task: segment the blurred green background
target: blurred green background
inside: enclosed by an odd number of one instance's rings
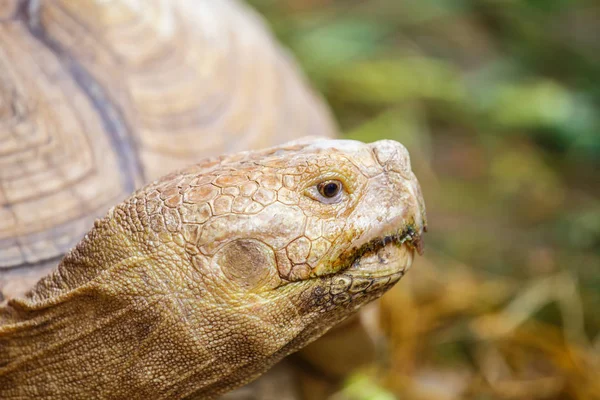
[[[346,137],[367,141],[389,138],[403,142],[411,154],[413,167],[422,184],[428,210],[429,232],[426,236],[426,257],[418,259],[411,273],[383,299],[379,318],[388,346],[376,363],[354,373],[336,399],[600,399],[600,3],[596,0],[423,0],[413,1],[391,0],[250,0],[265,17],[281,41],[291,49],[315,87],[324,93]]]

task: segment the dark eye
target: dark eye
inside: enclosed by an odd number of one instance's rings
[[[348,193],[344,184],[342,181],[334,179],[327,179],[307,187],[304,193],[307,197],[324,204],[336,204],[341,202],[348,198]]]
[[[342,190],[342,186],[341,182],[337,181],[328,181],[320,183],[317,187],[319,192],[323,197],[328,198],[333,198],[337,196],[340,192]]]

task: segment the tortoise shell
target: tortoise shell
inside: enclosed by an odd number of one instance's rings
[[[274,41],[258,15],[235,0],[206,1],[190,0],[51,0],[43,1],[0,0],[0,293],[6,299],[22,294],[55,265],[67,250],[74,246],[92,226],[94,220],[141,185],[170,171],[193,163],[203,157],[278,144],[305,135],[334,136],[335,127],[324,104],[306,84],[293,61]]]

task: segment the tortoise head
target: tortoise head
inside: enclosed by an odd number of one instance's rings
[[[163,196],[163,202],[177,204],[181,220],[177,222],[177,235],[181,235],[193,263],[205,279],[205,285],[221,287],[223,296],[220,300],[233,307],[280,308],[291,302],[294,310],[317,315],[321,321],[325,311],[336,314],[338,309],[345,315],[367,300],[373,299],[398,280],[411,265],[414,253],[422,251],[422,234],[425,227],[425,210],[418,182],[411,170],[408,153],[401,144],[388,140],[367,144],[355,141],[327,140],[304,141],[281,147],[221,159],[215,169],[200,176],[199,186],[188,188],[184,182],[166,179],[168,187],[158,191],[174,193],[174,197]],[[199,225],[187,225],[189,216],[200,216]],[[293,312],[280,322],[288,323]]]
[[[414,251],[421,251],[421,236],[425,228],[425,210],[418,183],[411,170],[408,153],[401,144],[387,140],[369,144],[353,141],[311,139],[265,150],[215,158],[153,182],[110,211],[63,261],[56,272],[40,282],[29,297],[30,306],[76,303],[83,295],[88,306],[98,308],[92,315],[136,310],[136,328],[143,324],[167,326],[152,346],[145,342],[144,351],[159,354],[167,349],[188,361],[165,365],[164,371],[140,365],[138,370],[176,376],[191,368],[206,379],[218,381],[212,389],[196,385],[195,392],[206,395],[245,382],[318,336],[396,283],[412,263]]]

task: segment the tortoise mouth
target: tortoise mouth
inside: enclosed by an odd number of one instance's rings
[[[410,269],[414,258],[415,249],[410,243],[396,239],[384,240],[376,245],[372,250],[367,251],[353,261],[354,262],[343,272],[350,275],[360,276],[366,278],[378,278],[393,275],[400,273],[403,274]]]
[[[415,251],[422,256],[423,252],[423,242],[422,237],[412,226],[408,226],[403,230],[394,232],[372,240],[340,257],[338,262],[345,267],[340,268],[338,272],[349,273],[355,275],[378,277],[407,271],[410,267],[414,258]]]
[[[419,255],[423,255],[424,246],[422,236],[416,232],[412,225],[408,225],[404,230],[395,233],[391,233],[380,238],[373,239],[361,247],[361,249],[364,247],[365,252],[376,252],[390,244],[401,245],[405,245],[408,247],[417,251]]]

